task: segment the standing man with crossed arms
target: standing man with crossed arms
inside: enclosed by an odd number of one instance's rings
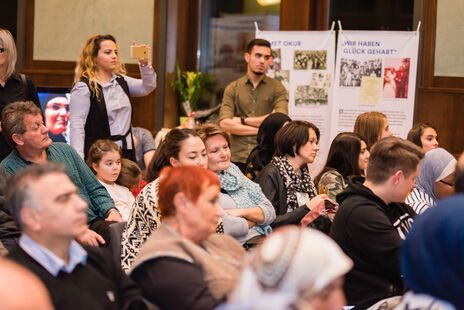
[[[247,71],[246,75],[231,83],[226,87],[219,115],[220,125],[223,129],[231,134],[231,161],[239,167],[244,172],[246,167],[245,163],[251,151],[257,144],[257,136],[258,129],[263,120],[270,114],[276,112],[288,114],[288,94],[282,83],[265,75],[268,65],[272,63],[270,42],[263,39],[254,39],[248,45],[247,50],[244,55],[245,60],[247,63]]]

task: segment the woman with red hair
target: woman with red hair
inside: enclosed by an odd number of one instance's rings
[[[227,296],[232,290],[239,276],[245,251],[232,237],[224,234],[215,234],[217,224],[223,213],[218,203],[220,190],[220,183],[218,177],[211,171],[204,168],[193,166],[173,167],[164,168],[160,174],[158,207],[163,219],[162,225],[155,231],[151,235],[144,245],[136,258],[131,275],[142,289],[146,298],[163,309],[212,309],[225,300]]]

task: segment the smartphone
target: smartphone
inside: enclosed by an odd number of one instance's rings
[[[329,200],[325,200],[325,205],[326,211],[330,213],[330,212],[334,212],[335,213],[337,211],[338,207],[338,203],[333,202]]]
[[[145,45],[131,45],[130,52],[130,57],[133,58],[139,59],[141,58],[148,59],[149,57],[149,47]]]

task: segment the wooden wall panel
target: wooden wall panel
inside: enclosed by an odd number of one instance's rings
[[[280,30],[327,30],[328,20],[329,0],[281,0],[280,19]]]
[[[37,61],[33,59],[34,11],[34,0],[28,0],[25,4],[25,13],[26,19],[25,32],[25,46],[24,65],[22,72],[31,77],[36,86],[53,87],[67,87],[71,88],[74,80],[74,74],[75,62],[53,61]],[[134,126],[140,126],[148,129],[153,132],[155,128],[154,118],[155,92],[144,97],[131,99],[134,105],[134,109],[133,122]],[[137,65],[125,65],[129,76],[140,78],[140,73]],[[156,59],[156,51],[153,51],[153,58]],[[155,33],[157,29],[156,26],[156,15],[155,18]],[[76,59],[78,54],[81,51],[76,51]]]
[[[416,103],[417,105],[415,122],[427,122],[437,127],[440,145],[452,153],[456,155],[464,151],[464,123],[461,118],[464,114],[464,77],[443,77],[434,75],[435,50],[436,34],[437,0],[424,0],[422,3],[422,18],[421,42],[420,51],[421,69],[418,75],[419,86]]]
[[[434,125],[437,129],[439,144],[453,154],[457,155],[464,151],[464,128],[462,118],[464,114],[464,90],[458,90],[435,88],[420,88],[419,93],[418,120]]]

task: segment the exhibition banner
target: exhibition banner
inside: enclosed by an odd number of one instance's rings
[[[334,85],[332,117],[331,122],[330,139],[334,138],[338,132],[352,131],[357,116],[362,113],[370,111],[377,111],[386,114],[393,135],[405,138],[413,123],[414,104],[419,36],[419,32],[387,31],[338,31],[336,66]]]
[[[330,144],[330,125],[332,102],[333,75],[335,66],[335,31],[258,31],[256,33],[256,38],[262,38],[271,42],[272,52],[274,60],[267,72],[268,76],[280,80],[289,92],[289,116],[294,120],[305,120],[314,123],[320,130],[319,152],[314,163],[309,165],[311,176],[317,175],[324,165]]]

